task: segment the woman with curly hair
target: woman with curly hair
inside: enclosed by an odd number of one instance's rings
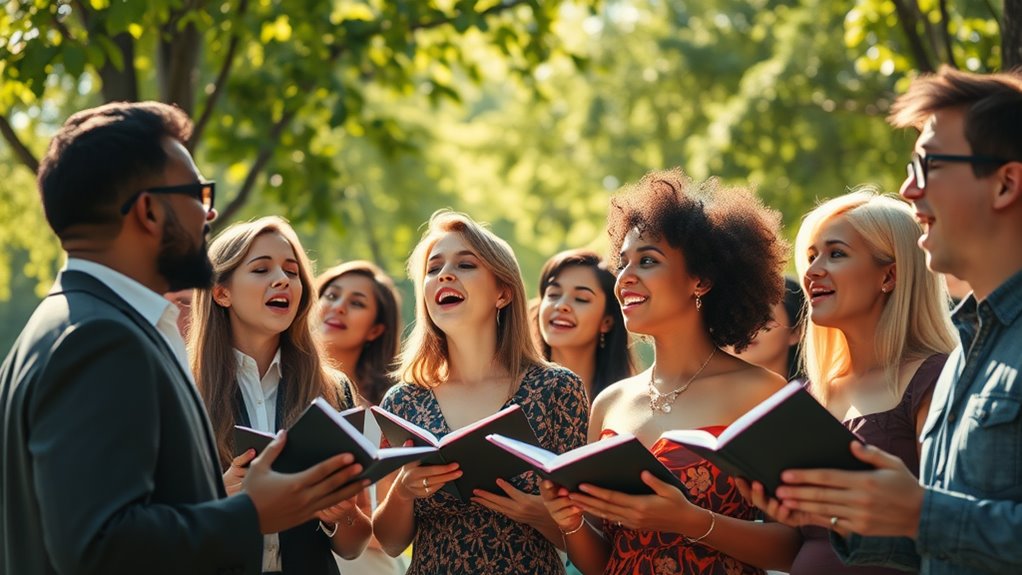
[[[539,335],[538,343],[545,358],[567,368],[580,377],[585,385],[590,402],[604,389],[611,384],[634,374],[635,362],[629,347],[629,335],[625,328],[620,305],[614,294],[615,277],[596,253],[586,250],[577,249],[560,252],[549,259],[541,270],[539,285],[540,298],[535,315],[536,330]]]
[[[559,453],[584,445],[588,406],[581,380],[569,371],[545,362],[530,338],[524,283],[512,248],[503,240],[464,214],[441,210],[432,216],[426,233],[413,252],[408,267],[416,292],[416,324],[403,350],[399,384],[389,391],[380,406],[441,437],[515,404],[520,406],[543,448]],[[538,497],[538,480],[528,473],[497,484],[509,495],[503,498],[477,489],[468,504],[440,488],[460,476],[459,464],[477,463],[465,461],[441,465],[409,465],[401,469],[373,517],[374,532],[388,554],[397,555],[414,542],[409,575],[448,573],[491,575],[564,573],[553,542],[561,542],[560,534]]]
[[[715,179],[696,186],[678,170],[651,173],[612,199],[607,228],[618,260],[616,292],[629,331],[651,337],[655,350],[655,363],[646,371],[612,385],[595,398],[589,429],[589,442],[620,433],[633,434],[686,485],[682,491],[643,472],[642,479],[654,491],[653,495],[630,495],[584,484],[574,494],[545,480],[541,489],[548,509],[563,533],[569,558],[585,575],[608,574],[617,575],[676,573],[720,574],[753,573],[787,564],[795,553],[797,538],[787,526],[754,522],[757,512],[741,495],[731,477],[684,447],[659,439],[664,430],[696,427],[715,434],[784,385],[783,377],[724,352],[722,346],[743,349],[771,318],[771,307],[782,299],[785,242],[778,235],[779,214],[768,209],[748,190],[722,187]]]

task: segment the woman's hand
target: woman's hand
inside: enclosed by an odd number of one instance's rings
[[[548,480],[543,480],[540,484],[540,495],[547,512],[562,533],[573,532],[581,526],[583,521],[583,510],[570,499],[568,490],[555,484]]]
[[[510,483],[502,479],[498,479],[497,484],[507,496],[500,495],[483,490],[474,490],[472,499],[470,500],[491,510],[502,514],[517,522],[535,526],[544,523],[549,524],[550,516],[541,496],[529,494],[519,490]]]
[[[809,514],[795,510],[782,504],[778,499],[767,497],[762,483],[758,482],[749,483],[746,479],[735,478],[736,486],[745,500],[765,513],[768,517],[777,522],[792,527],[800,527],[806,525],[819,524]]]
[[[222,477],[228,497],[242,491],[243,482],[248,470],[248,465],[256,456],[256,450],[250,448],[233,459],[229,467],[224,473]]]
[[[359,512],[356,502],[358,495],[335,505],[317,512],[316,517],[325,524],[342,524],[351,525],[355,519],[354,515]]]
[[[660,480],[647,471],[642,471],[641,479],[655,492],[651,495],[630,495],[586,484],[579,485],[580,493],[571,493],[568,497],[573,503],[584,511],[630,529],[638,529],[679,533],[686,535],[701,529],[705,531],[706,514],[703,509],[691,503],[678,488]]]
[[[453,463],[441,465],[422,465],[415,463],[402,467],[392,487],[392,493],[405,500],[410,500],[429,497],[435,493],[447,483],[461,476],[463,472],[458,469],[458,463]]]

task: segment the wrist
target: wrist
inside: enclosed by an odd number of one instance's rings
[[[580,531],[585,526],[586,522],[584,517],[580,517],[579,524],[578,522],[577,526],[566,529],[559,525],[557,526],[563,537],[567,537],[576,533]]]

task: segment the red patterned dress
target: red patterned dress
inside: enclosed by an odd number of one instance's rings
[[[628,529],[604,520],[603,531],[612,544],[612,552],[605,571],[606,575],[736,575],[763,574],[762,570],[741,562],[711,547],[698,543],[690,543],[680,534],[665,532]],[[722,515],[748,520],[756,519],[757,511],[743,499],[732,479],[706,460],[679,445],[660,439],[651,448],[652,453],[685,483],[685,495],[693,503]],[[724,425],[701,428],[717,436],[724,430]],[[616,434],[611,430],[603,430],[601,438]]]

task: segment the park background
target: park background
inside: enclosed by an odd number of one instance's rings
[[[818,201],[867,182],[893,194],[902,180],[915,133],[892,130],[883,122],[891,103],[915,76],[946,65],[977,72],[1008,69],[1022,62],[1022,0],[88,0],[5,0],[0,10],[0,350],[5,353],[63,262],[61,252],[42,215],[33,175],[49,139],[69,113],[107,101],[154,99],[177,103],[197,122],[192,150],[205,177],[217,180],[218,229],[231,222],[274,213],[290,219],[320,269],[348,259],[373,259],[400,281],[406,325],[413,315],[404,263],[432,211],[451,207],[490,224],[517,252],[531,296],[541,263],[560,249],[584,246],[606,251],[604,222],[609,195],[651,169],[679,166],[698,180],[715,175],[730,184],[752,184],[766,203],[782,211],[787,236],[795,234],[801,216]]]

